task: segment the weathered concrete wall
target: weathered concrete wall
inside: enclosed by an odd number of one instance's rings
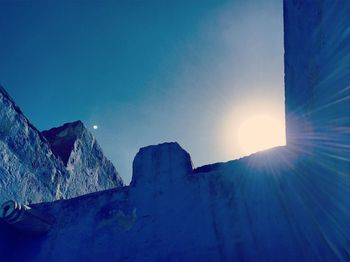
[[[192,170],[189,154],[173,143],[143,148],[135,158],[133,180],[131,186],[84,196],[74,199],[32,206],[40,210],[45,210],[57,219],[52,229],[46,236],[28,241],[10,231],[0,235],[0,243],[14,244],[8,258],[13,260],[52,261],[260,261],[350,261],[350,219],[349,143],[348,100],[349,96],[348,73],[349,67],[348,36],[350,25],[349,7],[350,2],[325,0],[289,1],[285,2],[286,102],[288,146],[264,152],[236,161],[212,165]],[[7,243],[7,237],[17,241]]]
[[[350,216],[348,211],[341,202],[334,202],[332,196],[337,188],[334,182],[323,178],[330,177],[331,171],[311,159],[302,158],[285,148],[279,148],[236,161],[220,164],[213,167],[209,173],[200,173],[189,170],[190,160],[187,153],[176,144],[171,143],[142,149],[135,159],[135,165],[143,171],[143,178],[133,186],[87,195],[74,199],[36,205],[32,207],[47,212],[55,217],[56,221],[52,229],[46,236],[29,240],[17,236],[15,247],[11,259],[18,260],[22,259],[24,254],[30,254],[27,260],[34,261],[201,261],[313,261],[332,261],[349,259],[347,248],[349,232],[348,221]],[[147,177],[153,182],[148,184]]]
[[[349,198],[350,172],[350,14],[350,2],[346,0],[325,0],[289,1],[285,0],[284,5],[285,51],[285,85],[286,107],[287,141],[288,147],[298,151],[302,155],[308,155],[329,171],[320,173],[313,179],[327,181],[324,186],[318,188],[316,182],[315,189],[328,195],[329,199],[333,200],[334,207],[328,211],[333,213],[336,208],[341,209],[343,214],[333,214],[335,222],[331,224],[340,229],[344,229],[344,239],[349,239],[349,231],[343,220],[350,209],[347,199]]]
[[[349,161],[350,131],[350,27],[350,2],[346,0],[297,0],[293,1],[285,0],[284,5],[285,55],[285,85],[286,107],[287,141],[290,146],[296,145],[306,151],[313,149],[320,154],[331,156],[336,159],[343,158]]]

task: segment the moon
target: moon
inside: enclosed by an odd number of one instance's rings
[[[93,125],[93,129],[96,130],[98,129],[98,125]]]

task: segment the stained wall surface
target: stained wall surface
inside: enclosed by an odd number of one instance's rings
[[[285,83],[287,138],[289,145],[306,145],[320,153],[331,155],[335,158],[349,158],[348,154],[350,129],[350,43],[350,2],[345,0],[332,1],[328,0],[311,0],[303,1],[299,0],[293,1],[286,0],[284,4],[285,56]]]
[[[31,206],[55,217],[55,223],[47,235],[30,239],[13,232],[5,224],[6,232],[0,235],[0,243],[7,243],[0,246],[10,260],[55,261],[263,261],[350,261],[350,226],[349,153],[349,122],[348,118],[349,78],[349,48],[350,18],[349,14],[350,2],[325,0],[284,1],[285,32],[285,71],[287,128],[288,146],[266,151],[235,161],[213,164],[193,170],[189,154],[176,143],[168,143],[141,149],[134,159],[133,179],[130,186],[92,194],[73,199]]]

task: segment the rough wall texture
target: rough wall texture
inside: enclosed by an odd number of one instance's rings
[[[61,161],[54,156],[47,141],[35,127],[29,122],[4,89],[0,87],[0,164],[0,197],[1,203],[9,199],[13,199],[23,202],[32,202],[49,201],[63,197],[63,192],[65,189],[61,187],[67,174]]]
[[[329,0],[308,0],[306,1],[285,1],[284,7],[285,49],[285,82],[287,137],[288,145],[302,145],[301,149],[307,145],[318,152],[336,157],[348,158],[348,150],[350,142],[348,138],[350,134],[350,102],[350,65],[350,2],[346,0],[333,1]]]
[[[42,133],[34,127],[4,89],[0,86],[0,203],[12,199],[24,203],[36,203],[46,201],[52,201],[57,199],[75,197],[80,195],[124,185],[115,168],[105,156],[94,138],[81,122],[71,123],[59,128]]]
[[[66,198],[77,196],[92,192],[123,186],[123,182],[114,166],[104,155],[99,145],[94,137],[87,129],[81,121],[77,121],[72,123],[68,123],[60,127],[51,129],[42,133],[49,142],[54,154],[63,161],[69,175],[66,182],[67,186],[66,193]]]
[[[12,259],[19,260],[29,253],[32,261],[189,261],[327,261],[333,261],[350,258],[347,249],[349,227],[347,222],[350,217],[345,206],[347,198],[335,203],[333,197],[338,185],[329,178],[332,172],[313,160],[305,157],[301,158],[286,148],[278,148],[236,161],[216,165],[209,173],[193,172],[188,154],[174,142],[141,149],[135,160],[134,165],[142,169],[144,180],[131,186],[111,190],[53,203],[40,204],[32,207],[52,215],[57,219],[47,236],[32,239],[17,237],[14,247],[22,252],[12,254]],[[9,239],[15,235],[11,232]]]
[[[259,153],[240,160],[210,165],[193,170],[189,156],[177,143],[170,143],[144,148],[135,157],[133,178],[130,186],[88,195],[74,199],[36,205],[32,207],[47,212],[57,219],[46,236],[30,239],[11,231],[7,225],[1,224],[0,252],[12,260],[53,261],[247,261],[350,261],[350,228],[349,149],[349,110],[349,66],[348,37],[350,30],[349,1],[320,0],[294,1],[285,0],[284,5],[285,26],[286,100],[288,146]]]

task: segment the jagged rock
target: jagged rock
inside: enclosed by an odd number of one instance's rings
[[[192,174],[187,174],[191,169],[189,159],[177,144],[165,144],[142,149],[135,158],[132,186],[102,192],[64,201],[35,205],[31,208],[53,215],[56,220],[48,234],[39,238],[22,237],[0,221],[0,252],[5,260],[17,261],[176,261],[350,261],[349,245],[350,239],[349,137],[349,62],[348,48],[350,17],[350,2],[329,0],[319,1],[290,1],[284,0],[286,53],[286,97],[288,121],[287,129],[291,143],[284,147],[255,154],[237,161],[210,165],[196,169]],[[319,131],[310,137],[309,126],[313,126],[312,132]],[[315,63],[322,74],[314,73]],[[297,120],[299,124],[296,129],[290,129]],[[302,65],[311,66],[309,71]]]
[[[121,178],[113,165],[104,155],[96,140],[93,136],[87,129],[81,121],[77,121],[72,123],[68,123],[60,127],[55,128],[42,132],[43,134],[50,143],[54,154],[61,159],[66,167],[69,174],[69,178],[67,181],[67,197],[75,196],[91,192],[123,186],[123,182]]]
[[[57,199],[74,197],[79,195],[124,185],[115,168],[110,161],[106,159],[92,134],[86,129],[80,121],[71,124],[67,124],[60,128],[50,130],[44,133],[48,139],[34,127],[4,89],[0,86],[0,202],[11,199],[24,203],[35,203],[45,201],[52,201]]]
[[[4,89],[0,86],[0,184],[0,201],[2,202],[8,199],[13,199],[23,203],[32,202],[49,201],[64,197],[64,179],[68,176],[63,164],[52,152],[50,146],[41,134],[28,120],[19,108],[13,101]]]

